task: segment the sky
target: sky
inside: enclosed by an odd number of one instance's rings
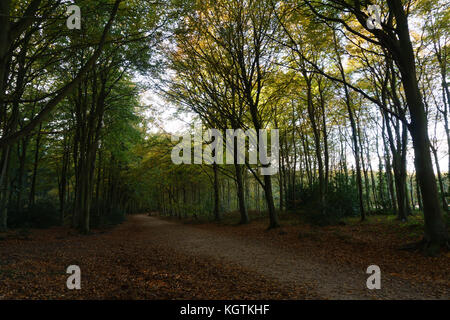
[[[151,89],[146,91],[141,94],[141,103],[147,107],[145,113],[146,117],[152,119],[153,124],[149,125],[149,131],[153,133],[164,132],[177,135],[188,130],[193,119],[192,115],[184,113],[180,114],[176,114],[177,107],[166,101],[155,91]],[[436,134],[438,138],[438,155],[441,172],[447,172],[448,164],[447,150],[445,132],[439,125]],[[414,172],[414,155],[411,143],[409,143],[408,156],[408,164],[407,169],[409,173]],[[378,168],[378,159],[374,156],[372,160],[372,165],[374,169]],[[430,137],[434,136],[434,126],[430,126],[429,131]],[[350,164],[353,163],[352,158],[352,154],[348,154],[348,159]]]
[[[187,114],[178,115],[176,112],[177,111],[177,107],[166,101],[156,92],[152,89],[142,92],[141,99],[141,103],[148,107],[145,112],[145,116],[153,120],[153,124],[149,126],[150,132],[155,133],[163,131],[167,133],[176,134],[186,131],[189,127],[192,117]]]

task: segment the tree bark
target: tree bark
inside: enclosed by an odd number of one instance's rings
[[[237,188],[238,204],[241,218],[240,219],[240,224],[245,224],[249,223],[249,219],[247,209],[245,202],[245,198],[243,181],[242,174],[242,165],[237,164],[236,160],[234,166],[235,166],[236,180]],[[237,154],[235,151],[235,155]]]
[[[411,121],[409,128],[412,138],[415,157],[415,165],[418,179],[421,190],[424,210],[425,229],[424,235],[424,239],[427,245],[427,252],[431,255],[435,255],[441,246],[447,243],[448,237],[439,201],[437,186],[430,153],[430,144],[427,125],[427,119],[423,102],[416,75],[416,70],[414,53],[411,41],[407,18],[401,0],[389,0],[388,4],[395,16],[397,24],[397,31],[401,50],[395,53],[399,56],[396,61],[402,75],[402,81],[408,106],[410,111]]]

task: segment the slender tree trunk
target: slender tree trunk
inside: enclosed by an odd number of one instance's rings
[[[36,142],[34,160],[31,187],[29,199],[29,205],[30,207],[34,205],[35,203],[35,199],[36,181],[38,165],[39,160],[41,133],[40,133],[42,126],[42,122],[39,126],[39,130],[36,138]]]
[[[1,167],[0,180],[0,232],[4,232],[7,231],[8,202],[10,189],[8,187],[8,177],[10,154],[10,145],[3,148]]]
[[[28,141],[28,137],[22,139],[21,144],[22,144],[22,148],[19,147],[20,143],[18,145],[19,162],[18,181],[16,209],[19,212],[21,212],[23,208],[23,204],[22,197],[24,191],[24,187],[26,179],[25,172],[25,167],[27,152]]]
[[[391,206],[390,206],[392,210],[394,215],[396,215],[398,211],[397,209],[397,205],[396,196],[394,188],[394,183],[392,175],[392,169],[390,153],[385,137],[384,138],[385,134],[383,131],[383,140],[384,144],[385,160],[386,174],[388,187],[390,198]],[[383,126],[384,130],[385,126]]]
[[[212,166],[213,166],[214,180],[214,216],[216,221],[220,221],[221,219],[219,204],[219,189],[218,172],[217,163],[214,162]]]
[[[363,200],[363,190],[361,170],[360,160],[360,156],[358,138],[358,133],[355,121],[351,104],[350,97],[347,86],[344,85],[345,95],[346,93],[346,98],[347,112],[349,117],[352,133],[353,150],[355,159],[356,167],[356,178],[358,189],[358,196],[361,221],[364,221],[366,218],[365,210]],[[340,75],[344,76],[343,69]]]
[[[448,207],[447,202],[445,196],[445,191],[444,187],[443,180],[440,168],[439,161],[437,153],[437,149],[432,146],[431,145],[431,149],[434,157],[436,169],[437,171],[439,186],[440,187],[442,204],[444,211],[448,211]]]
[[[368,212],[370,212],[371,208],[370,196],[369,183],[367,168],[365,163],[364,154],[361,131],[358,124],[357,128],[358,130],[358,135],[359,139],[358,139],[360,147],[360,156],[361,160],[362,170],[364,177],[364,185],[365,191],[366,207]]]
[[[275,228],[279,227],[279,223],[278,216],[276,213],[273,199],[272,188],[272,183],[271,176],[265,174],[264,179],[264,190],[265,198],[266,200],[269,213],[269,217],[270,221],[269,228]]]
[[[414,193],[413,180],[413,176],[411,173],[410,178],[410,195],[411,205],[412,211],[414,211],[416,207],[415,204]]]
[[[70,157],[69,148],[66,141],[64,141],[64,151],[61,172],[60,190],[59,194],[60,206],[60,225],[64,225],[65,211],[66,194],[67,186],[67,178],[68,164]],[[66,139],[68,139],[67,136]]]
[[[246,224],[250,221],[249,220],[247,209],[245,202],[245,198],[243,181],[242,174],[242,165],[236,164],[236,160],[234,166],[235,166],[236,180],[237,188],[238,204],[241,217],[240,224]]]
[[[319,203],[321,212],[325,212],[325,205],[326,200],[325,187],[325,177],[323,161],[321,147],[321,141],[320,132],[318,126],[316,122],[316,117],[315,106],[313,105],[312,94],[312,87],[311,80],[304,71],[304,78],[307,84],[307,95],[308,115],[311,125],[313,131],[315,151],[318,166],[319,182]]]
[[[344,89],[346,105],[351,127],[352,133],[353,150],[355,159],[356,167],[356,177],[358,189],[359,202],[359,206],[361,221],[365,221],[366,217],[363,200],[363,190],[361,173],[360,158],[359,146],[358,139],[358,133],[356,124],[352,108],[352,103],[349,91],[346,82],[346,78],[339,51],[338,46],[337,39],[334,33],[334,39],[336,56],[338,60],[338,64],[342,80],[344,81]]]
[[[421,211],[423,211],[423,206],[421,194],[420,187],[418,182],[417,175],[416,176],[415,180],[416,182],[416,193],[418,201],[419,209]]]

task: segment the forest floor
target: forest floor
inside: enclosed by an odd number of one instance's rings
[[[267,221],[260,219],[243,226],[209,223],[182,223],[145,215],[133,215],[122,225],[106,230],[98,230],[85,237],[68,228],[60,227],[43,230],[32,230],[28,233],[12,232],[0,239],[0,299],[450,299],[450,256],[448,252],[436,258],[423,257],[420,253],[404,251],[397,249],[405,238],[394,228],[387,228],[377,221],[361,224],[353,222],[343,226],[313,228],[309,225],[286,223],[284,228],[265,231]],[[65,269],[70,265],[78,265],[81,269],[81,290],[67,290]],[[368,290],[366,268],[374,263],[381,268],[381,290]],[[415,238],[414,227],[405,226],[408,237]]]

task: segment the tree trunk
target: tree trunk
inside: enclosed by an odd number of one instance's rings
[[[213,162],[214,181],[214,216],[216,221],[220,221],[221,220],[219,204],[219,189],[218,172],[217,163]]]
[[[439,201],[437,186],[430,153],[430,145],[428,133],[427,122],[423,101],[416,76],[415,58],[413,48],[411,43],[407,17],[402,4],[401,0],[392,0],[387,2],[394,13],[397,24],[397,31],[399,38],[399,42],[402,49],[398,52],[399,56],[397,60],[402,77],[402,81],[411,118],[411,122],[409,128],[412,138],[415,157],[415,165],[418,179],[421,190],[424,210],[424,218],[425,222],[424,239],[427,245],[427,253],[431,255],[437,254],[441,246],[447,243],[448,237]]]
[[[442,204],[444,211],[448,211],[448,207],[447,202],[445,196],[445,191],[443,183],[443,179],[441,173],[438,156],[437,153],[437,149],[433,147],[431,147],[432,153],[433,153],[436,167],[441,194]]]
[[[243,181],[242,174],[242,165],[237,164],[236,160],[234,166],[235,166],[236,178],[237,189],[238,203],[241,218],[240,220],[240,224],[245,224],[249,223],[249,219],[247,209],[245,202],[245,198]],[[237,154],[235,151],[235,155]]]
[[[36,143],[34,160],[33,169],[32,180],[29,199],[29,205],[30,207],[34,205],[35,203],[35,199],[36,181],[37,173],[39,158],[39,153],[41,136],[40,132],[42,128],[42,122],[39,126],[39,130],[36,139]]]
[[[270,221],[269,228],[275,228],[279,227],[279,223],[278,216],[276,213],[273,198],[272,189],[272,185],[271,176],[265,174],[264,179],[264,185],[263,187],[269,213],[269,217]]]
[[[8,147],[3,148],[1,167],[0,190],[0,232],[4,232],[7,231],[7,224],[8,206],[9,192],[10,188],[8,188],[8,177],[10,154],[10,146],[6,146]]]

